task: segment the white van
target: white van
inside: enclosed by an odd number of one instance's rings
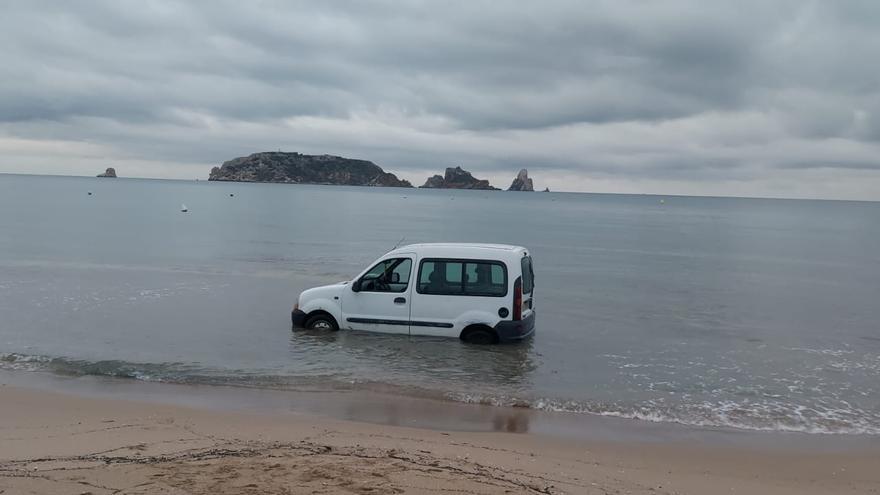
[[[437,243],[409,245],[390,251],[351,281],[309,289],[301,293],[292,313],[293,328],[338,330],[345,329],[409,335],[458,337],[467,342],[485,344],[526,339],[534,333],[535,313],[533,305],[534,277],[531,258],[524,247],[488,244]]]

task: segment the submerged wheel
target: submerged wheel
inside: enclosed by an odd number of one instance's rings
[[[498,336],[492,329],[485,327],[475,327],[465,331],[461,337],[462,340],[468,343],[479,345],[486,345],[498,343]]]
[[[338,325],[333,317],[325,314],[318,314],[308,318],[305,323],[305,328],[308,329],[319,330],[334,331],[338,330]]]

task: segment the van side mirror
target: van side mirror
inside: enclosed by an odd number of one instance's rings
[[[361,290],[361,279],[358,279],[352,283],[351,288],[353,292],[360,292]]]

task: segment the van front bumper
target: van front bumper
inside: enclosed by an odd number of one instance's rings
[[[308,315],[301,310],[296,309],[292,311],[291,316],[292,324],[293,328],[305,328],[305,321]]]
[[[535,312],[533,311],[526,319],[517,321],[500,321],[495,327],[500,342],[514,342],[523,340],[532,336],[535,331]]]

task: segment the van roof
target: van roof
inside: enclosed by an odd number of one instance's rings
[[[457,256],[471,254],[478,252],[494,251],[493,255],[500,256],[509,255],[527,252],[526,248],[519,246],[500,244],[476,243],[418,243],[399,247],[389,253],[402,252],[414,252],[437,256]]]

